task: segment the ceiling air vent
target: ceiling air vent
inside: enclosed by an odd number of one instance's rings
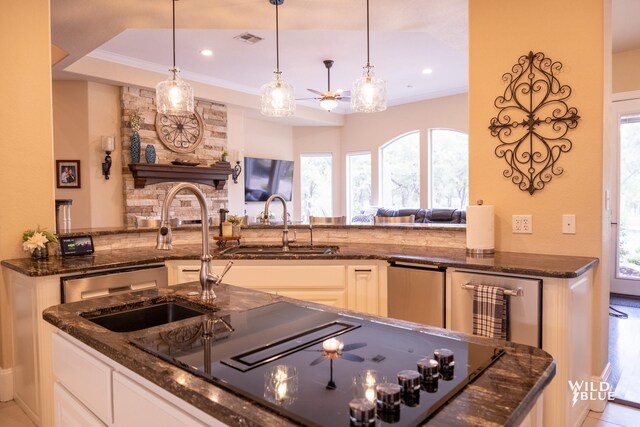
[[[254,44],[264,39],[256,35],[246,32],[244,33],[234,37],[234,39],[250,44]]]

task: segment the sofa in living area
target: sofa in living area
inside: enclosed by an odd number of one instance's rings
[[[453,208],[435,208],[431,209],[417,208],[393,209],[379,208],[376,213],[376,216],[381,217],[398,217],[414,215],[415,219],[414,220],[415,223],[439,223],[462,224],[466,224],[466,211]]]

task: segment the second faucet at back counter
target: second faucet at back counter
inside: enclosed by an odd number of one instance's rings
[[[282,238],[282,248],[283,252],[289,252],[289,243],[297,241],[296,240],[295,230],[294,233],[294,239],[289,241],[288,232],[288,216],[286,202],[282,196],[278,194],[273,194],[266,201],[264,210],[263,223],[269,225],[269,207],[272,200],[277,199],[281,201],[283,208],[283,220],[284,226]]]

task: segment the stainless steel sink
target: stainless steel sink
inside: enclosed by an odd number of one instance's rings
[[[281,255],[285,256],[308,255],[316,255],[320,256],[325,255],[332,255],[337,253],[339,248],[336,246],[290,246],[288,251],[283,251],[282,246],[249,246],[243,245],[241,246],[236,246],[225,249],[220,252],[221,254],[234,255],[232,254],[253,255]]]
[[[131,332],[190,318],[213,312],[215,310],[186,303],[182,301],[160,301],[147,305],[134,307],[126,306],[121,310],[105,313],[101,311],[96,312],[82,313],[81,316],[101,326],[114,332]]]

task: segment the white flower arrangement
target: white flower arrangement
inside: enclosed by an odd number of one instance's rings
[[[28,230],[23,233],[23,250],[33,253],[33,251],[39,248],[45,248],[48,243],[56,243],[57,239],[54,234],[46,230],[41,230],[40,230],[39,226],[37,230]]]

